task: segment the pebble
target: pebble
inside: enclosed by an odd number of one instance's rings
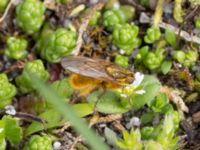
[[[139,20],[140,23],[147,23],[151,22],[151,18],[149,16],[148,17],[146,13],[141,13]]]
[[[59,141],[55,141],[53,144],[53,146],[54,150],[57,150],[61,148],[61,143]]]
[[[5,110],[6,114],[11,115],[15,115],[16,114],[16,110],[15,110],[14,106],[10,105],[7,105],[5,108]]]
[[[99,0],[90,0],[90,4],[93,4],[91,5],[98,3]]]
[[[128,123],[126,124],[126,128],[129,129],[130,129],[135,126],[138,127],[140,126],[141,122],[139,118],[137,117],[132,117]]]

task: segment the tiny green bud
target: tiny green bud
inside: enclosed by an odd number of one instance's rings
[[[151,107],[154,112],[166,113],[164,112],[163,111],[164,106],[168,104],[168,99],[166,95],[167,94],[160,93],[162,94],[159,94],[153,102],[152,101]]]
[[[128,64],[129,58],[127,56],[123,56],[118,54],[118,55],[115,56],[115,63],[125,68],[129,67],[128,66]]]
[[[147,46],[143,46],[143,47],[139,49],[138,54],[137,54],[135,59],[136,63],[141,63],[146,57],[149,51],[149,47]]]
[[[142,139],[149,140],[147,139],[153,138],[151,137],[154,130],[154,128],[152,127],[143,127],[141,130]]]
[[[198,53],[195,51],[191,50],[186,53],[186,57],[184,63],[183,64],[184,66],[189,68],[190,67],[194,65],[197,60],[198,56]]]
[[[103,26],[105,27],[110,31],[112,31],[116,26],[116,25],[120,24],[125,23],[126,20],[124,19],[126,19],[124,14],[121,10],[117,9],[111,9],[113,10],[108,10],[104,12],[103,17]]]
[[[95,26],[98,22],[99,19],[101,15],[101,12],[100,11],[96,11],[95,13],[90,20],[89,23],[90,26]]]
[[[162,54],[158,54],[153,52],[149,52],[146,57],[144,61],[145,66],[149,69],[151,70],[155,70],[159,68],[161,66],[163,59],[163,58]]]
[[[195,27],[199,29],[200,29],[200,17],[196,19],[195,22]]]
[[[119,9],[123,12],[126,19],[124,20],[132,20],[135,15],[135,8],[133,6],[129,5],[122,5]]]
[[[173,55],[173,58],[178,61],[178,62],[182,64],[185,60],[186,55],[185,54],[183,51],[179,50],[180,51],[176,51]]]
[[[149,44],[153,43],[158,40],[159,40],[159,39],[161,35],[160,29],[157,27],[151,26],[153,27],[148,28],[146,34],[144,38],[144,41]]]
[[[36,135],[32,135],[34,136],[31,136],[29,143],[22,149],[25,150],[53,150],[52,143],[52,141],[49,136],[46,135],[42,136]]]

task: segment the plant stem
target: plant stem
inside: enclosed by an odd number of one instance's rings
[[[163,12],[164,0],[158,0],[155,12],[154,16],[153,25],[154,26],[158,26],[159,23],[161,19]]]

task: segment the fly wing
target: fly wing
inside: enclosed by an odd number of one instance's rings
[[[62,67],[74,73],[89,77],[95,78],[96,79],[100,79],[106,81],[114,81],[115,79],[108,75],[105,68],[106,68],[107,65],[109,65],[109,63],[103,60],[99,59],[91,59],[86,57],[78,56],[69,56],[64,58],[63,58],[61,62]]]

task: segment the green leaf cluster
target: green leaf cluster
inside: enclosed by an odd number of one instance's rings
[[[161,48],[162,49],[158,49],[154,51],[149,51],[149,47],[147,46],[145,46],[141,48],[136,56],[135,60],[136,64],[141,64],[143,65],[147,68],[154,71],[159,70],[163,62],[165,57],[164,54],[165,50]]]
[[[0,92],[1,90],[0,95],[0,107],[1,109],[5,107],[5,106],[10,104],[11,103],[13,98],[16,94],[16,89],[14,85],[10,83],[9,82],[6,74],[2,73],[0,75]]]
[[[166,115],[163,121],[161,121],[161,123],[155,127],[143,127],[141,130],[137,129],[134,131],[132,128],[129,134],[126,130],[123,133],[123,140],[121,139],[118,140],[117,145],[121,148],[127,150],[143,150],[141,149],[150,150],[156,150],[154,149],[163,150],[177,150],[179,147],[179,142],[178,144],[179,139],[180,138],[176,136],[176,132],[179,126],[180,119],[180,115],[176,111],[172,111]]]
[[[194,65],[196,62],[198,58],[198,54],[197,52],[193,50],[189,50],[188,52],[185,52],[181,50],[178,50],[173,53],[173,57],[176,61],[184,66],[184,67],[189,68],[193,66],[194,66]]]
[[[121,149],[130,150],[142,150],[143,148],[143,146],[141,138],[140,130],[136,129],[135,132],[132,128],[129,134],[126,130],[123,133],[123,141],[122,139],[118,140],[117,144]]]
[[[17,120],[16,119],[11,117],[12,116],[4,116],[0,121],[0,148],[1,150],[5,150],[6,148],[6,140],[8,140],[10,142],[11,146],[15,146],[15,145],[19,144],[22,138],[22,129],[18,124]]]

